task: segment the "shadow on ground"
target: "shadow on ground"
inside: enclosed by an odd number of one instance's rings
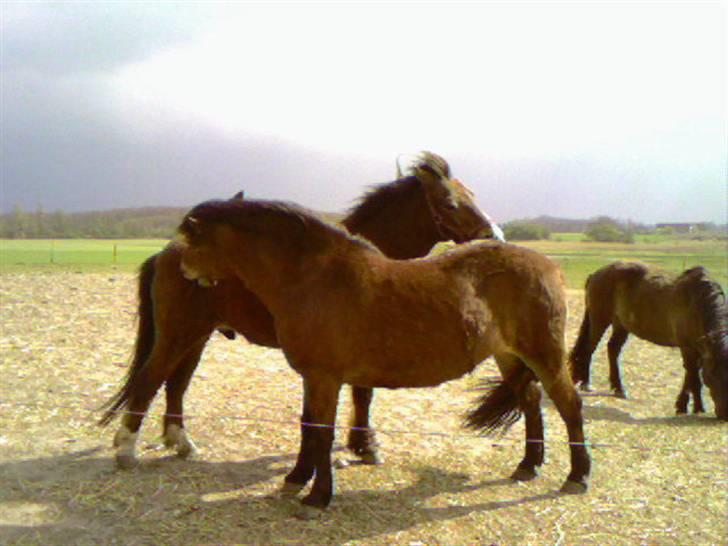
[[[117,471],[101,447],[50,457],[0,464],[0,543],[61,544],[174,544],[183,540],[189,543],[337,543],[397,532],[425,522],[436,522],[460,517],[476,512],[483,513],[557,497],[559,493],[551,492],[514,498],[501,488],[514,484],[508,479],[499,479],[471,482],[469,476],[426,466],[414,469],[415,481],[401,488],[385,484],[367,490],[339,491],[331,508],[313,522],[298,521],[293,516],[299,505],[297,499],[282,499],[275,494],[246,491],[272,479],[277,482],[293,463],[294,455],[268,456],[237,462],[179,461],[172,457],[147,461],[132,471]],[[494,498],[506,499],[472,504],[429,502],[435,496],[469,492],[491,488]]]

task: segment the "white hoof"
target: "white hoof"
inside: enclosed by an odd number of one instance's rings
[[[175,449],[179,458],[187,458],[197,454],[198,450],[195,444],[187,435],[185,430],[178,425],[174,424],[168,426],[165,432],[164,441],[165,446],[170,449]]]
[[[114,437],[113,444],[117,449],[115,458],[117,466],[122,469],[127,469],[132,468],[138,464],[135,454],[135,449],[138,433],[131,432],[126,426],[122,425],[118,430]]]

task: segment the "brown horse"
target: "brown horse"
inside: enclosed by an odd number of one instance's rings
[[[196,448],[184,429],[183,419],[183,397],[209,337],[217,327],[230,338],[236,330],[251,343],[272,347],[279,347],[272,317],[263,304],[236,279],[229,279],[207,289],[183,278],[180,269],[181,244],[173,242],[142,265],[139,278],[138,332],[133,359],[124,384],[109,402],[100,424],[108,424],[120,411],[127,410],[114,440],[117,464],[124,468],[136,465],[135,442],[145,413],[162,383],[166,385],[166,410],[163,423],[165,444],[184,458]],[[459,242],[493,235],[494,226],[478,208],[468,191],[451,176],[447,162],[435,154],[424,151],[419,157],[419,172],[373,188],[342,222],[349,231],[364,236],[389,256],[402,259],[423,256],[439,241],[453,240]],[[378,462],[377,446],[369,426],[369,409],[373,390],[366,388],[353,388],[354,418],[347,445],[366,462]]]
[[[675,405],[678,413],[686,413],[691,392],[693,397],[693,409],[695,413],[704,411],[701,393],[700,368],[713,399],[718,419],[728,420],[728,309],[725,296],[719,284],[710,280],[704,267],[694,267],[675,277],[640,263],[616,262],[600,269],[588,277],[586,284],[586,309],[577,341],[570,355],[575,381],[580,381],[583,389],[589,389],[591,357],[606,329],[611,325],[612,333],[607,345],[608,351],[610,384],[616,396],[626,398],[626,392],[622,383],[618,356],[630,333],[640,338],[660,345],[680,348],[685,369],[685,378]]]
[[[304,505],[323,508],[330,503],[333,487],[330,455],[338,396],[342,384],[389,388],[434,386],[470,372],[482,361],[494,354],[504,379],[491,388],[468,418],[470,427],[488,430],[513,423],[522,409],[526,415],[526,454],[512,477],[516,479],[532,479],[543,461],[543,430],[538,379],[553,400],[568,429],[571,452],[571,470],[562,490],[569,492],[585,492],[591,462],[584,440],[581,400],[573,384],[565,357],[566,300],[561,270],[551,260],[531,250],[497,242],[472,243],[428,259],[392,260],[362,239],[356,238],[294,205],[256,201],[216,201],[198,205],[186,217],[179,229],[187,244],[182,256],[182,268],[188,278],[241,279],[260,299],[275,318],[277,337],[290,365],[303,377],[304,391],[300,449],[296,465],[287,476],[285,490],[299,491],[316,474],[311,492],[303,500]]]

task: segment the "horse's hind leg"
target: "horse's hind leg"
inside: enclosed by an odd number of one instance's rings
[[[378,446],[376,439],[374,430],[370,428],[369,417],[370,406],[373,398],[373,389],[369,388],[352,386],[353,416],[352,427],[349,431],[347,448],[361,458],[362,462],[366,464],[381,464],[382,461],[378,453]]]
[[[525,416],[525,431],[526,437],[525,454],[511,478],[520,481],[530,480],[538,476],[538,471],[544,460],[544,430],[542,414],[540,405],[542,392],[535,381],[530,381],[519,394],[519,404]]]
[[[675,405],[677,414],[686,414],[690,394],[693,394],[693,413],[701,413],[705,411],[702,396],[702,383],[699,372],[699,355],[693,350],[687,347],[680,347],[683,360],[683,365],[685,369],[685,374],[683,384],[680,392],[676,400]]]
[[[163,370],[154,369],[152,365],[141,371],[135,381],[130,392],[129,400],[119,428],[115,435],[113,444],[116,449],[115,461],[119,468],[126,469],[136,466],[137,462],[135,452],[138,433],[147,410],[157,392],[164,380]]]
[[[141,425],[147,411],[155,395],[178,361],[178,357],[172,358],[175,354],[173,345],[163,338],[155,340],[155,344],[150,357],[134,378],[133,382],[130,388],[126,412],[122,418],[121,425],[114,438],[114,445],[117,449],[115,458],[117,465],[121,468],[131,468],[137,464],[135,453],[136,442]]]
[[[197,449],[193,441],[188,437],[184,426],[183,415],[183,397],[189,385],[192,376],[198,364],[208,338],[206,336],[202,341],[190,348],[166,381],[166,412],[163,419],[163,435],[166,448],[176,449],[178,456],[185,458],[196,453]]]
[[[526,381],[516,394],[519,406],[525,417],[525,455],[510,478],[519,481],[527,481],[538,477],[538,470],[544,462],[544,430],[541,403],[542,394],[540,388],[537,384],[533,375],[529,371],[529,377],[533,378]],[[503,376],[508,375],[514,364],[525,367],[525,363],[514,357],[498,355],[496,360]]]
[[[585,312],[577,339],[569,357],[571,364],[573,381],[580,384],[581,391],[591,391],[591,368],[592,356],[598,344],[609,325],[609,320],[598,315],[605,313],[598,313],[589,307],[591,304],[587,301],[587,308]]]
[[[584,493],[587,489],[587,481],[591,466],[591,459],[586,445],[583,427],[582,402],[580,397],[573,384],[565,367],[560,369],[555,377],[540,377],[550,398],[551,398],[565,423],[567,428],[570,447],[571,461],[571,470],[561,490],[567,493]]]
[[[627,339],[629,333],[622,325],[615,321],[612,325],[612,332],[607,346],[609,363],[609,377],[611,389],[616,397],[627,399],[627,394],[622,383],[619,360],[619,356],[622,348]]]

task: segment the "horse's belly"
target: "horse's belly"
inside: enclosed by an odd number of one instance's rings
[[[358,344],[341,357],[345,365],[347,378],[345,382],[365,386],[394,388],[405,387],[421,387],[434,386],[459,377],[471,372],[477,364],[463,339],[458,336],[443,337],[433,333],[428,335],[372,340],[374,343]]]
[[[344,375],[344,382],[359,386],[378,388],[408,388],[433,387],[462,376],[471,372],[477,364],[469,360],[453,358],[445,362],[420,359],[412,362],[391,361],[384,357],[374,366],[351,366]]]
[[[623,326],[632,334],[639,338],[659,345],[668,346],[675,346],[674,333],[672,326],[664,316],[660,316],[658,312],[649,317],[639,316],[632,313],[625,313],[623,317],[619,317]]]

